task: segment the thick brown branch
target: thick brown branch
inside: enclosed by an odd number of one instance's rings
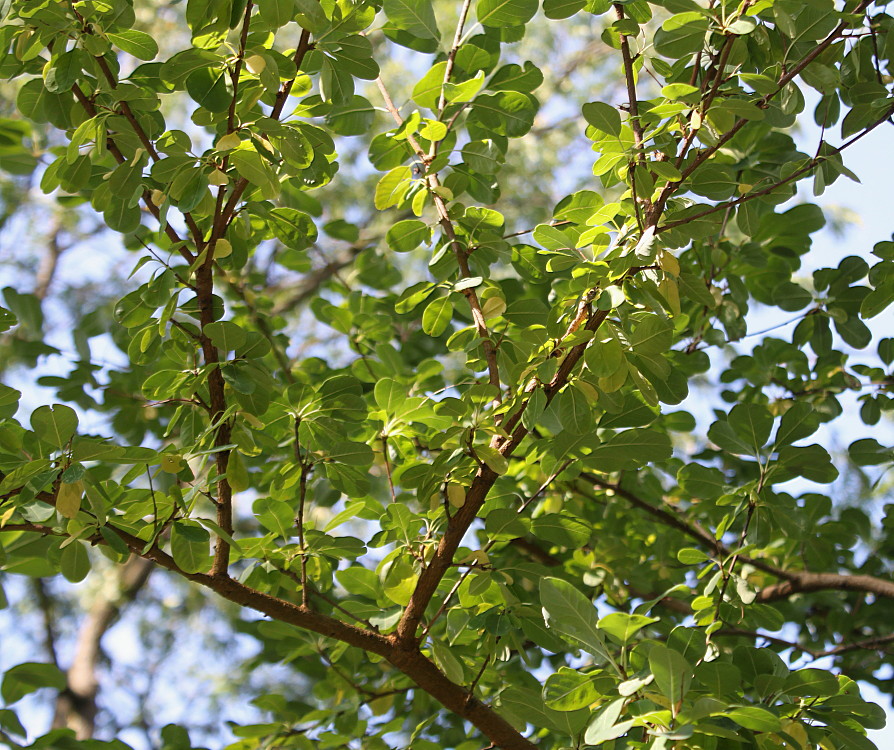
[[[797,572],[789,574],[789,579],[767,587],[758,592],[756,600],[760,602],[768,602],[788,598],[796,594],[825,590],[854,591],[861,591],[888,598],[894,598],[894,581],[887,580],[868,575],[807,572]],[[753,560],[747,560],[748,564],[753,564]],[[744,562],[747,558],[741,558]]]
[[[717,636],[745,637],[764,640],[773,644],[803,652],[815,659],[842,654],[858,650],[874,650],[885,651],[884,647],[894,643],[894,635],[881,636],[843,644],[827,649],[811,649],[798,643],[756,631],[734,628],[726,628],[718,631]]]
[[[156,546],[146,549],[145,541],[123,530],[108,526],[133,552],[182,577],[207,588],[233,603],[256,610],[276,620],[302,628],[381,656],[449,710],[471,723],[497,747],[506,750],[535,750],[536,746],[524,737],[493,709],[475,698],[467,689],[451,681],[427,658],[415,648],[407,649],[398,636],[387,636],[351,625],[314,611],[303,605],[296,604],[253,589],[227,576],[216,576],[200,573],[187,573],[180,569],[172,557]],[[66,535],[51,528],[34,524],[19,524],[17,529],[57,535]],[[39,492],[40,499],[52,505],[56,501],[52,494]],[[101,535],[97,534],[86,541],[98,544],[106,543]],[[11,527],[7,526],[0,533]]]
[[[894,582],[868,575],[786,570],[756,558],[739,555],[737,560],[783,580],[758,591],[757,602],[767,602],[788,598],[796,594],[823,590],[860,591],[894,599]],[[729,557],[734,552],[698,525],[687,522],[671,511],[657,507],[628,490],[617,485],[606,482],[591,474],[581,474],[583,478],[597,486],[611,491],[628,501],[633,506],[648,513],[665,525],[677,529],[717,556]]]
[[[229,418],[224,418],[227,407],[224,382],[217,348],[205,333],[206,327],[215,321],[213,286],[213,245],[206,249],[207,254],[203,265],[196,271],[196,285],[202,335],[201,346],[206,367],[211,423],[217,424],[214,441],[215,447],[220,448],[230,444],[232,426]],[[226,534],[233,535],[232,489],[226,475],[230,456],[230,449],[220,449],[215,456],[217,478],[216,491],[217,523]],[[226,576],[229,563],[229,543],[220,535],[215,542],[214,560],[211,573],[215,576]]]

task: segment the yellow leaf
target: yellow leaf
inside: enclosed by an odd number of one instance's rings
[[[690,126],[693,131],[695,131],[701,128],[702,120],[702,116],[700,112],[696,110],[692,114],[690,120]]]
[[[162,458],[160,468],[166,473],[175,474],[181,470],[183,461],[182,457],[177,454],[165,454]]]
[[[681,313],[679,291],[677,283],[671,279],[666,277],[659,283],[659,292],[664,298],[675,315],[677,315]]]
[[[247,489],[250,485],[249,475],[239,453],[235,451],[230,453],[227,466],[227,481],[234,492],[241,492]]]
[[[674,276],[679,276],[680,272],[680,267],[679,262],[673,254],[663,250],[659,256],[659,264],[662,270]]]
[[[241,139],[238,132],[232,132],[221,137],[217,142],[216,149],[220,151],[230,150],[239,146],[241,142]]]
[[[502,297],[494,296],[485,300],[482,306],[482,312],[485,318],[488,319],[499,317],[506,309],[506,302]]]
[[[466,496],[466,488],[461,485],[454,483],[449,483],[447,487],[447,498],[451,506],[458,508],[462,507],[464,505]]]
[[[254,74],[258,75],[266,69],[267,63],[265,58],[261,55],[253,55],[245,59],[246,67]]]
[[[209,177],[209,184],[217,186],[225,185],[229,183],[229,177],[222,171],[216,168]]]
[[[224,258],[229,256],[232,252],[232,245],[228,240],[221,238],[216,241],[214,248],[214,258]]]
[[[84,489],[82,480],[72,483],[62,483],[59,488],[56,498],[56,508],[63,517],[71,519],[75,518],[80,509],[82,496]]]

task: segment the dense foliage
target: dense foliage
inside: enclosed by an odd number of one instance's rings
[[[894,303],[894,242],[799,273],[824,213],[811,201],[791,201],[803,180],[818,194],[848,171],[842,152],[892,117],[890,17],[883,3],[823,0],[465,0],[461,5],[409,0],[192,0],[179,7],[113,0],[2,0],[2,78],[15,81],[15,112],[0,121],[0,168],[38,183],[69,215],[94,216],[123,237],[133,269],[114,305],[80,299],[69,370],[40,379],[61,401],[22,413],[19,390],[0,384],[0,562],[7,573],[80,582],[97,570],[119,569],[125,599],[136,595],[154,567],[239,606],[239,628],[261,646],[254,663],[288,663],[291,676],[253,700],[267,721],[233,728],[236,748],[568,748],[874,748],[865,731],[883,726],[883,709],[862,699],[857,680],[891,691],[886,665],[894,613],[894,506],[882,503],[894,451],[866,433],[834,458],[827,449],[839,418],[875,426],[892,407],[894,339],[876,337],[866,323]],[[56,663],[28,661],[6,671],[1,687],[0,740],[14,747],[127,748],[93,739],[97,685]],[[57,351],[46,339],[42,290],[7,287],[0,315],[6,364],[12,373]],[[545,71],[574,30],[591,38],[619,86],[590,102]],[[560,113],[591,144],[548,173],[528,165],[550,143],[542,113]],[[41,687],[60,690],[56,729],[27,739],[15,704]],[[737,349],[757,305],[799,320]],[[812,118],[823,131],[814,153],[802,153],[791,136],[801,118]],[[173,750],[193,747],[184,728],[169,725],[159,746]],[[696,402],[705,387],[721,394],[710,414]],[[840,496],[861,485],[863,508]],[[320,262],[323,244],[341,253]]]

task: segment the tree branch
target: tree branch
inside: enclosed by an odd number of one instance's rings
[[[524,737],[492,708],[477,699],[465,688],[451,681],[427,658],[417,649],[408,649],[397,635],[386,636],[370,630],[366,630],[314,611],[302,604],[296,604],[253,589],[228,576],[218,576],[202,573],[188,573],[180,569],[172,557],[155,545],[146,550],[146,541],[106,522],[106,527],[120,538],[132,552],[184,578],[207,588],[239,606],[251,608],[275,619],[381,656],[449,710],[471,723],[497,747],[507,750],[536,750],[536,746]],[[63,536],[68,534],[40,524],[16,524],[16,530]],[[39,500],[55,505],[55,495],[40,491]],[[108,544],[98,532],[85,541],[95,544]],[[10,529],[11,524],[0,529],[0,534]],[[5,477],[0,472],[0,482]]]
[[[454,251],[462,280],[472,278],[468,262],[469,253],[458,239],[444,199],[437,190],[440,186],[437,173],[426,173],[426,184],[435,206],[441,228]],[[461,290],[471,309],[473,321],[482,346],[489,374],[489,383],[497,388],[498,392],[495,402],[499,402],[501,386],[496,349],[487,326],[480,302],[474,287],[469,287]],[[397,125],[401,125],[403,121],[381,78],[377,78],[376,82],[385,102],[386,107]],[[407,139],[421,161],[427,167],[434,157],[425,152],[414,135],[408,134]]]
[[[636,167],[643,163],[643,129],[638,106],[636,83],[636,72],[634,68],[634,61],[630,50],[629,37],[625,34],[620,34],[620,44],[628,101],[628,113],[634,140],[635,154],[628,164],[631,187],[631,196],[636,212],[638,222],[641,232],[644,227],[639,213],[640,199],[636,192],[635,173]],[[624,12],[622,4],[614,3],[614,10],[619,21],[624,19]],[[650,207],[650,202],[647,196],[643,200],[647,213]]]
[[[788,598],[796,594],[824,590],[861,591],[888,598],[894,598],[894,582],[872,576],[857,574],[820,573],[807,571],[789,571],[759,559],[740,555],[739,561],[783,580],[757,592],[757,602],[768,602]],[[655,506],[619,485],[606,482],[591,474],[587,473],[580,475],[595,485],[611,491],[628,501],[635,507],[648,513],[665,525],[675,528],[694,540],[717,556],[727,557],[734,552],[717,540],[705,529],[688,523],[671,512]]]
[[[662,232],[688,223],[698,219],[745,203],[773,192],[782,186],[798,179],[805,174],[811,171],[828,159],[828,155],[822,155],[810,159],[807,164],[786,177],[767,187],[734,200],[723,202],[680,220],[669,222],[658,227],[656,232]],[[834,149],[834,154],[839,154],[885,122],[889,122],[894,109],[893,105],[879,118],[859,133],[851,138],[840,146]]]
[[[716,143],[700,152],[687,167],[683,169],[679,181],[668,183],[662,190],[653,207],[653,214],[656,224],[669,198],[676,192],[689,176],[735,136],[750,120],[739,117],[729,130],[718,138]],[[801,60],[777,80],[777,89],[765,95],[755,103],[758,108],[765,109],[769,104],[783,89],[790,82],[840,37],[850,24],[844,19]],[[696,132],[694,129],[685,142],[677,161],[677,165],[681,166],[689,145],[694,141]],[[871,4],[872,0],[862,0],[852,13],[862,13]]]
[[[213,230],[212,239],[222,237],[225,233],[235,214],[236,208],[249,182],[246,178],[240,177],[235,183],[226,204],[220,214],[220,219]],[[281,118],[285,103],[297,77],[297,71],[296,76],[284,82],[278,92],[270,116],[273,120],[277,120]],[[310,32],[303,28],[293,61],[299,72],[305,56],[314,46],[310,41]]]
[[[811,649],[798,643],[774,636],[755,631],[736,628],[725,628],[718,631],[716,635],[720,636],[743,637],[761,639],[773,644],[803,652],[815,659],[842,654],[857,650],[878,650],[885,651],[884,647],[894,642],[894,634],[890,635],[870,638],[855,642],[842,644],[828,649]]]

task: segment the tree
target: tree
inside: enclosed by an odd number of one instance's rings
[[[60,402],[19,413],[20,391],[0,385],[0,560],[7,572],[79,582],[94,568],[118,568],[124,595],[135,596],[154,567],[237,606],[239,626],[263,647],[254,663],[286,662],[310,692],[285,683],[254,700],[268,721],[235,727],[235,748],[289,747],[624,748],[873,748],[865,730],[883,726],[884,710],[860,696],[859,680],[889,691],[894,539],[884,477],[894,450],[863,434],[835,459],[826,448],[834,427],[855,433],[854,393],[867,428],[891,410],[893,343],[866,326],[894,303],[894,242],[879,242],[872,259],[845,256],[808,276],[798,273],[824,214],[796,190],[811,177],[815,196],[842,175],[846,148],[891,119],[889,16],[869,0],[695,2],[479,0],[448,8],[430,1],[190,0],[183,11],[116,0],[7,0],[2,7],[3,74],[17,81],[16,116],[0,121],[0,167],[34,178],[68,212],[97,213],[137,259],[112,313],[103,304],[80,318],[71,335],[78,355],[67,375],[44,378]],[[41,687],[57,689],[57,726],[28,746],[92,748],[97,643],[121,607],[115,598],[102,604],[85,653],[87,687],[52,663],[24,662],[5,671],[0,692],[8,707]],[[584,102],[541,71],[572,28],[600,34],[599,63],[619,72],[622,96]],[[2,317],[9,362],[33,363],[54,350],[44,339],[40,303],[49,281],[32,294],[7,287]],[[536,118],[547,108],[593,147],[582,175],[583,149],[545,185],[525,178],[528,158],[552,136]],[[744,346],[751,306],[799,314],[794,329],[779,328]],[[821,139],[813,155],[799,151],[792,136],[806,109],[804,89],[812,89]],[[0,739],[15,748],[28,741],[14,707],[0,710]],[[127,364],[101,366],[90,348],[106,336]],[[707,392],[721,395],[704,425],[685,409]],[[143,30],[153,7],[175,25],[163,39]],[[182,726],[162,730],[163,748],[193,747]],[[310,339],[304,305],[338,342]],[[321,229],[341,250],[320,263]],[[525,35],[555,42],[524,47]]]

